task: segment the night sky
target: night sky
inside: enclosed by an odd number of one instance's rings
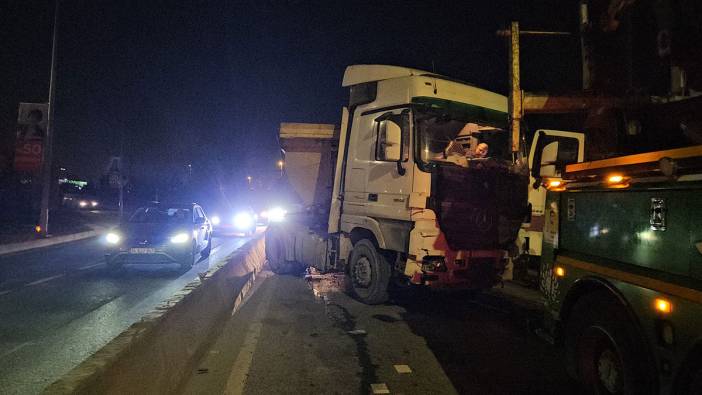
[[[512,19],[520,19],[523,28],[577,31],[577,1],[521,1],[517,0],[341,2],[329,1],[87,1],[63,0],[60,9],[56,111],[56,162],[78,176],[94,179],[102,173],[111,155],[118,155],[122,138],[132,177],[162,177],[192,163],[194,174],[224,174],[234,177],[275,170],[277,128],[280,122],[338,123],[347,94],[340,84],[346,65],[364,63],[391,64],[419,68],[458,78],[503,93],[507,93],[507,55],[505,41],[494,34]],[[52,1],[12,0],[0,6],[3,49],[0,78],[0,142],[6,146],[12,142],[18,101],[47,101]],[[526,90],[573,89],[579,88],[579,49],[577,35],[570,38],[523,39],[523,85]]]

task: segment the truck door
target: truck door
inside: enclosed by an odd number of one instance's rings
[[[530,186],[528,196],[528,200],[531,206],[531,222],[523,226],[518,238],[519,246],[523,253],[534,256],[541,256],[542,233],[544,221],[544,210],[546,195],[546,188],[537,183],[537,179],[540,175],[533,172],[535,161],[540,163],[541,174],[548,173],[550,178],[560,178],[559,169],[564,168],[565,164],[582,162],[584,158],[584,146],[585,138],[583,133],[540,129],[535,134],[532,140],[528,160],[530,172]],[[550,152],[555,154],[557,164],[547,162],[544,152]]]

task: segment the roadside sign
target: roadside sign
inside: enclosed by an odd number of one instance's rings
[[[43,142],[46,134],[48,115],[48,105],[45,103],[20,103],[18,114],[14,166],[16,171],[31,172],[38,172],[41,167],[43,151]]]

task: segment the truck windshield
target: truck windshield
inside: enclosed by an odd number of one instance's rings
[[[464,111],[457,111],[453,108],[444,109],[435,107],[418,109],[415,113],[415,124],[417,135],[419,157],[424,164],[439,162],[467,167],[474,161],[483,161],[489,159],[510,160],[509,131],[497,122],[482,119]]]

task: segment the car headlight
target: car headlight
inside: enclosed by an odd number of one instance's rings
[[[218,225],[222,222],[221,221],[220,217],[216,216],[212,216],[211,219],[212,224],[214,225]]]
[[[234,220],[234,224],[236,228],[241,229],[248,229],[253,225],[254,221],[254,220],[250,213],[244,212],[235,215]]]
[[[268,218],[270,222],[283,222],[287,213],[288,212],[284,209],[280,207],[276,207],[269,210],[268,211]]]
[[[116,244],[120,242],[121,238],[119,234],[113,232],[110,232],[105,236],[105,240],[110,244]]]
[[[88,202],[86,201],[80,201],[79,204],[80,207],[86,207],[88,204]]]
[[[190,237],[187,233],[183,232],[184,233],[179,233],[175,235],[170,238],[170,242],[176,244],[180,244],[189,241]]]
[[[98,202],[96,201],[91,201],[91,205],[92,207],[96,207],[98,204]]]

